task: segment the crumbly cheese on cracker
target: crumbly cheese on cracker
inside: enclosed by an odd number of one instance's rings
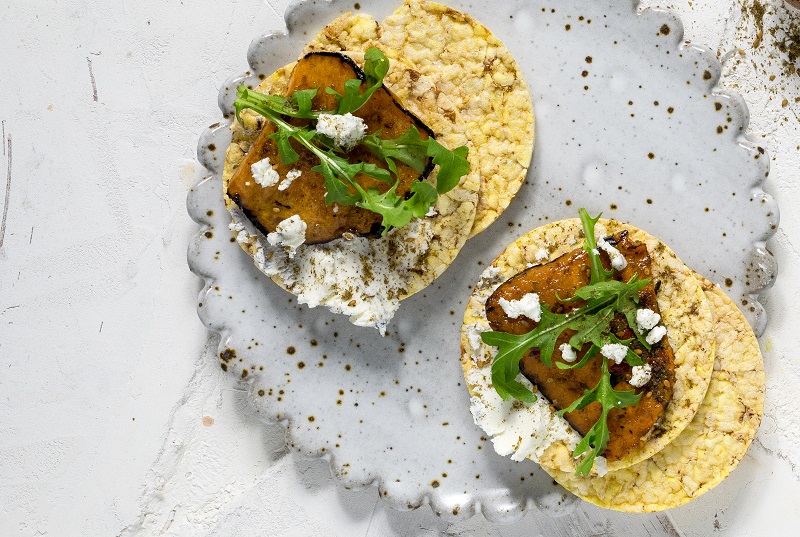
[[[276,227],[276,231],[267,235],[267,240],[270,245],[284,247],[289,258],[293,258],[297,252],[297,248],[305,242],[305,233],[307,229],[307,224],[303,221],[299,215],[294,215],[282,221]]]
[[[258,161],[251,165],[251,172],[256,183],[265,188],[273,186],[280,181],[280,176],[276,170],[273,167],[269,157],[263,159]]]
[[[508,317],[515,319],[524,316],[536,322],[541,321],[541,305],[538,294],[534,293],[529,293],[517,300],[508,300],[504,298],[500,298],[498,302],[505,312]]]
[[[653,345],[659,342],[667,333],[666,327],[659,325],[650,330],[650,331],[645,338],[648,344]]]
[[[510,455],[512,460],[519,461],[529,458],[536,461],[553,442],[562,441],[574,446],[578,441],[579,437],[565,421],[550,411],[549,404],[543,397],[539,397],[536,402],[523,404],[513,401],[504,401],[491,386],[491,366],[473,368],[469,372],[466,379],[472,390],[473,395],[470,400],[470,409],[475,423],[491,436],[494,448],[497,453],[504,456]],[[518,380],[533,390],[532,385],[521,375]]]
[[[568,343],[564,343],[559,346],[559,350],[561,351],[561,356],[564,361],[570,363],[575,362],[577,358],[577,354],[574,348]]]
[[[650,381],[652,372],[652,368],[650,364],[645,364],[641,366],[636,366],[632,367],[632,375],[629,384],[634,387],[641,387],[645,385]]]
[[[655,327],[660,322],[661,318],[661,315],[648,308],[642,308],[637,310],[636,315],[636,324],[641,334]]]
[[[299,178],[302,174],[301,170],[297,169],[293,169],[286,173],[286,177],[282,180],[278,186],[278,191],[283,191],[287,189],[292,183],[295,179]]]
[[[625,258],[617,248],[612,245],[601,236],[597,240],[597,246],[606,252],[609,256],[612,268],[618,271],[622,270],[627,266],[627,262]]]
[[[609,343],[611,344],[606,344],[601,347],[600,352],[602,355],[618,364],[620,364],[625,358],[629,349],[625,345],[617,343]]]
[[[296,295],[299,303],[311,307],[324,306],[333,312],[348,315],[352,324],[377,328],[384,335],[389,322],[399,307],[400,298],[409,278],[425,256],[433,236],[431,223],[424,220],[414,220],[406,227],[393,230],[380,240],[354,236],[349,240],[343,238],[324,244],[298,249],[293,253],[283,248],[256,249],[254,259],[260,270],[269,276],[278,276],[288,290]],[[268,242],[273,247],[279,243]],[[365,259],[371,260],[365,265]]]
[[[348,112],[342,115],[321,113],[318,117],[316,127],[317,132],[332,139],[337,146],[346,151],[348,151],[355,147],[365,136],[367,127],[362,118],[355,116]]]

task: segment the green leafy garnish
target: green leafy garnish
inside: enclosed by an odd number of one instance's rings
[[[428,140],[422,140],[417,127],[413,126],[400,137],[393,139],[380,139],[380,132],[365,136],[360,143],[368,148],[377,156],[385,160],[393,173],[397,174],[395,160],[402,162],[421,174],[426,167],[427,157]]]
[[[291,96],[271,95],[264,94],[248,89],[243,83],[237,89],[237,99],[233,102],[237,120],[242,124],[240,112],[245,109],[251,109],[270,120],[274,114],[304,119],[316,119],[321,112],[311,111],[311,104],[318,91],[316,88],[295,91]]]
[[[336,95],[339,103],[335,113],[341,115],[354,112],[366,103],[373,93],[382,86],[383,80],[389,69],[389,61],[379,49],[372,47],[365,52],[365,60],[364,71],[367,87],[362,94],[361,89],[362,80],[352,79],[345,82],[344,89],[344,95],[340,94],[331,88],[326,88],[326,92]]]
[[[607,419],[609,411],[614,408],[623,408],[637,404],[642,394],[636,394],[634,390],[618,391],[613,388],[610,381],[611,377],[608,368],[608,358],[602,357],[601,376],[597,384],[593,389],[585,391],[583,395],[568,407],[558,412],[561,417],[566,413],[582,409],[594,402],[600,403],[602,407],[601,416],[576,447],[573,453],[573,457],[577,457],[584,453],[588,453],[577,467],[576,475],[588,475],[593,465],[595,458],[600,455],[607,445],[609,434]]]
[[[341,147],[336,147],[329,138],[317,133],[313,126],[320,114],[347,114],[358,110],[382,85],[389,68],[389,61],[379,49],[372,47],[365,54],[364,74],[366,80],[352,79],[345,82],[344,93],[340,94],[331,88],[326,88],[326,92],[336,95],[338,106],[334,111],[314,111],[311,106],[318,89],[297,90],[288,97],[261,94],[240,85],[237,90],[237,98],[234,104],[237,120],[241,123],[240,112],[245,109],[251,109],[273,123],[277,131],[268,136],[275,141],[281,161],[285,164],[294,164],[300,157],[292,142],[304,147],[319,159],[319,164],[311,169],[325,177],[325,204],[354,205],[381,215],[384,236],[392,227],[404,227],[413,218],[423,218],[441,195],[453,189],[470,168],[467,158],[468,148],[464,145],[452,151],[444,147],[431,136],[423,140],[414,125],[396,139],[380,139],[380,132],[365,136],[359,143],[367,148],[386,163],[386,168],[364,162],[350,163]],[[439,169],[435,185],[417,180],[412,186],[410,196],[398,196],[399,176],[396,161],[402,162],[419,173],[423,172],[428,164],[428,157]],[[365,189],[355,179],[361,173],[391,186],[384,192],[374,187]],[[283,116],[312,120],[308,126],[295,126],[285,120]]]
[[[559,369],[572,369],[582,367],[599,354],[603,346],[609,344],[622,344],[626,346],[633,340],[619,340],[610,330],[610,325],[616,313],[622,313],[640,342],[648,350],[650,346],[636,328],[635,320],[640,291],[649,283],[650,279],[639,280],[636,274],[627,283],[610,279],[616,271],[604,269],[598,252],[593,228],[601,216],[592,219],[583,208],[579,212],[585,237],[583,247],[590,257],[590,283],[578,289],[572,297],[562,301],[566,303],[582,301],[583,305],[565,314],[553,313],[542,303],[542,317],[536,327],[526,334],[518,335],[495,331],[488,331],[481,334],[483,342],[499,349],[492,363],[492,383],[498,394],[506,401],[512,398],[527,402],[536,401],[536,395],[516,379],[520,373],[520,361],[529,349],[539,349],[539,358],[545,366],[552,367],[552,356],[561,333],[568,329],[574,332],[569,341],[569,345],[580,352],[586,344],[590,345],[582,359],[575,364],[555,363]],[[602,355],[602,374],[597,386],[587,392],[559,415],[580,409],[597,400],[603,408],[601,417],[575,449],[573,456],[587,455],[578,467],[578,474],[587,475],[595,459],[605,448],[608,440],[607,415],[611,408],[622,408],[636,403],[640,397],[633,392],[618,392],[612,389],[607,357]],[[630,366],[643,365],[642,359],[628,347],[625,359]]]

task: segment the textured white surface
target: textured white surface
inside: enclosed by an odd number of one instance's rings
[[[323,462],[301,462],[284,452],[281,428],[259,425],[246,405],[241,386],[221,372],[211,356],[216,348],[194,313],[200,282],[186,269],[186,243],[196,228],[184,211],[186,191],[199,172],[193,149],[202,127],[217,117],[216,98],[220,83],[245,67],[243,54],[253,36],[280,25],[287,0],[225,2],[199,1],[24,1],[0,7],[4,71],[0,79],[1,179],[10,175],[6,223],[0,260],[0,535],[442,535],[482,536],[628,534],[635,519],[581,505],[570,515],[538,526],[525,519],[511,526],[495,527],[479,517],[448,526],[425,509],[404,513],[390,511],[378,501],[375,490],[347,491],[336,486]],[[767,403],[764,421],[755,444],[740,468],[715,490],[670,514],[685,535],[790,535],[800,523],[800,449],[796,441],[800,415],[793,398],[800,386],[796,330],[800,297],[800,219],[792,208],[800,206],[800,76],[788,74],[771,28],[800,25],[800,14],[777,0],[766,1],[763,19],[750,0],[697,0],[664,4],[681,14],[688,39],[711,46],[725,62],[722,85],[740,92],[751,109],[750,131],[770,152],[773,170],[765,187],[783,209],[780,229],[769,245],[781,268],[778,282],[762,299],[770,320],[762,341],[767,371]]]

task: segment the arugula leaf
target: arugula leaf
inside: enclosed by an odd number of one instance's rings
[[[644,333],[640,333],[636,328],[636,316],[639,300],[639,292],[650,283],[651,279],[638,280],[638,275],[634,275],[627,283],[614,280],[605,281],[585,286],[577,290],[574,296],[565,302],[570,302],[580,299],[586,300],[588,304],[598,304],[604,301],[612,294],[616,297],[613,306],[614,311],[621,313],[625,316],[629,326],[631,326],[640,344],[650,351],[651,347],[646,341]]]
[[[600,455],[608,443],[609,433],[607,419],[609,411],[614,408],[623,408],[637,404],[641,397],[641,393],[636,395],[635,390],[619,391],[615,390],[611,384],[611,378],[608,368],[608,359],[603,356],[602,360],[600,380],[593,389],[585,391],[583,395],[568,407],[558,412],[561,417],[566,413],[582,409],[594,402],[600,403],[602,407],[601,416],[575,448],[572,456],[576,458],[585,453],[588,453],[578,465],[576,475],[588,475],[593,465],[595,458]]]
[[[440,144],[433,138],[429,138],[427,150],[427,155],[433,158],[433,163],[439,166],[439,170],[437,176],[437,191],[441,194],[453,189],[462,177],[469,172],[470,166],[466,158],[469,149],[465,146],[461,146],[452,151],[449,150]]]
[[[389,60],[378,48],[372,47],[366,51],[365,56],[364,72],[366,77],[366,90],[361,94],[361,81],[357,79],[350,79],[345,82],[343,95],[330,88],[326,88],[327,93],[337,95],[338,103],[336,113],[341,115],[354,112],[366,103],[373,93],[383,85],[383,80],[389,70]]]
[[[444,147],[432,137],[422,140],[416,127],[412,125],[403,135],[394,139],[381,139],[378,132],[367,136],[360,142],[367,147],[376,155],[386,160],[393,172],[397,173],[393,160],[396,159],[404,163],[416,171],[421,173],[425,169],[427,162],[427,157],[432,157],[432,162],[440,167],[436,178],[436,189],[439,194],[445,193],[453,189],[464,175],[470,171],[470,165],[466,158],[468,151],[467,146],[461,146],[452,151]]]
[[[377,156],[387,161],[393,173],[397,173],[393,160],[399,160],[419,173],[423,172],[426,166],[427,157],[428,139],[422,140],[416,127],[412,125],[406,132],[396,139],[380,139],[380,131],[362,138],[361,144],[367,147]]]
[[[356,205],[382,215],[383,236],[393,227],[402,227],[408,224],[412,218],[423,218],[436,198],[436,192],[433,186],[425,182],[417,182],[412,185],[411,190],[413,194],[409,200],[405,201],[395,193],[398,183],[397,181],[389,190],[382,194],[374,187],[367,189],[364,200],[357,202]]]
[[[273,139],[276,143],[281,161],[285,164],[292,164],[299,160],[299,154],[295,151],[290,142],[293,133],[280,129],[269,135],[268,138]]]
[[[604,269],[600,258],[597,252],[597,246],[594,232],[594,228],[603,213],[598,214],[596,218],[591,218],[588,213],[584,208],[579,208],[579,215],[585,236],[583,249],[589,254],[591,271],[590,283],[593,284],[606,281],[614,274],[613,270],[608,271]]]
[[[297,90],[291,95],[290,100],[297,108],[297,115],[293,117],[310,118],[314,118],[318,116],[320,112],[313,112],[311,109],[313,100],[319,90],[316,88],[308,88],[310,89]]]
[[[583,323],[577,328],[575,334],[569,339],[569,344],[575,348],[580,349],[584,343],[591,343],[596,346],[602,348],[604,341],[604,335],[610,331],[610,324],[614,317],[615,312],[613,307],[606,306],[595,313],[589,313],[585,314]]]
[[[389,171],[370,163],[351,163],[346,159],[335,154],[331,151],[324,151],[316,148],[312,150],[320,157],[320,164],[312,168],[312,170],[323,175],[327,192],[325,198],[327,206],[335,202],[341,205],[356,205],[366,197],[367,193],[355,180],[356,174],[363,173],[381,181],[390,183],[392,179]],[[351,192],[351,188],[355,190],[355,193]]]
[[[289,98],[279,95],[267,95],[248,89],[243,83],[237,89],[237,98],[234,103],[235,112],[237,120],[242,123],[240,114],[242,110],[249,108],[270,120],[273,114],[305,119],[314,119],[323,111],[317,112],[311,111],[311,104],[318,91],[316,88],[295,91]]]

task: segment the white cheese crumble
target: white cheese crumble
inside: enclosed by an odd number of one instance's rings
[[[475,423],[491,436],[495,451],[502,456],[510,455],[512,460],[519,461],[529,458],[536,461],[552,443],[563,441],[572,450],[581,438],[565,420],[550,410],[549,403],[544,397],[538,397],[535,403],[521,403],[517,401],[504,401],[497,393],[491,384],[491,365],[480,368],[475,367],[467,374],[467,381],[475,395],[470,398],[470,409]],[[534,389],[527,379],[521,375],[516,379],[530,389]]]
[[[343,115],[333,114],[319,114],[316,126],[317,132],[332,139],[337,146],[346,151],[351,150],[365,136],[367,126],[361,117],[354,116],[349,112]]]
[[[661,325],[658,325],[651,330],[647,335],[645,339],[648,344],[653,345],[660,341],[666,335],[667,331],[665,327]]]
[[[536,261],[540,262],[544,261],[548,259],[549,255],[548,251],[544,248],[540,248],[535,254],[535,257]]]
[[[564,343],[559,346],[559,350],[561,351],[561,355],[563,360],[570,363],[574,362],[577,358],[577,354],[573,347],[568,343]]]
[[[650,381],[651,377],[652,369],[649,363],[642,366],[634,366],[632,369],[632,376],[629,382],[630,385],[634,387],[642,387]]]
[[[247,242],[256,244],[253,256],[256,266],[268,276],[274,276],[297,297],[298,303],[311,307],[324,306],[332,312],[347,315],[354,325],[377,328],[383,336],[389,322],[399,307],[402,290],[408,287],[410,278],[415,277],[417,268],[423,265],[434,234],[429,220],[413,220],[409,225],[389,232],[386,237],[378,239],[355,237],[351,240],[339,239],[311,248],[301,248],[293,252],[288,248],[276,245],[268,239],[243,231],[238,235],[247,237]],[[244,215],[234,215],[236,222],[244,220]],[[411,233],[417,238],[409,238]]]
[[[251,173],[256,183],[265,188],[273,186],[280,181],[280,177],[277,171],[272,166],[269,157],[267,157],[251,165]]]
[[[495,266],[489,266],[482,272],[478,286],[482,286],[486,284],[491,284],[499,281],[499,276],[501,269]]]
[[[293,169],[288,172],[287,173],[286,177],[282,180],[278,186],[278,190],[281,191],[286,190],[292,183],[296,179],[303,173],[297,169]]]
[[[482,339],[481,338],[482,327],[477,323],[472,323],[465,326],[465,330],[470,346],[473,350],[481,350]]]
[[[636,323],[640,333],[643,333],[653,328],[660,322],[661,318],[659,314],[648,308],[644,308],[642,309],[638,309],[636,313]]]
[[[528,293],[518,300],[508,300],[504,298],[500,298],[498,302],[505,312],[508,317],[515,319],[523,315],[536,322],[541,321],[541,306],[538,294],[534,293]]]
[[[604,344],[600,351],[605,357],[619,364],[624,360],[626,355],[628,351],[628,347],[622,344],[616,343]]]
[[[607,463],[607,459],[602,456],[597,456],[594,460],[594,467],[595,471],[600,478],[607,474],[608,470]]]
[[[242,223],[238,222],[232,222],[229,226],[229,228],[236,236],[237,243],[242,244],[249,244],[251,236],[245,231],[245,227]]]
[[[627,266],[627,262],[624,256],[613,246],[602,237],[597,239],[597,246],[608,254],[613,268],[618,271],[623,270]]]
[[[276,227],[276,231],[268,234],[267,240],[271,246],[283,246],[288,254],[289,258],[293,258],[296,252],[297,248],[305,242],[305,233],[308,225],[303,221],[299,215],[294,215],[278,223]]]

